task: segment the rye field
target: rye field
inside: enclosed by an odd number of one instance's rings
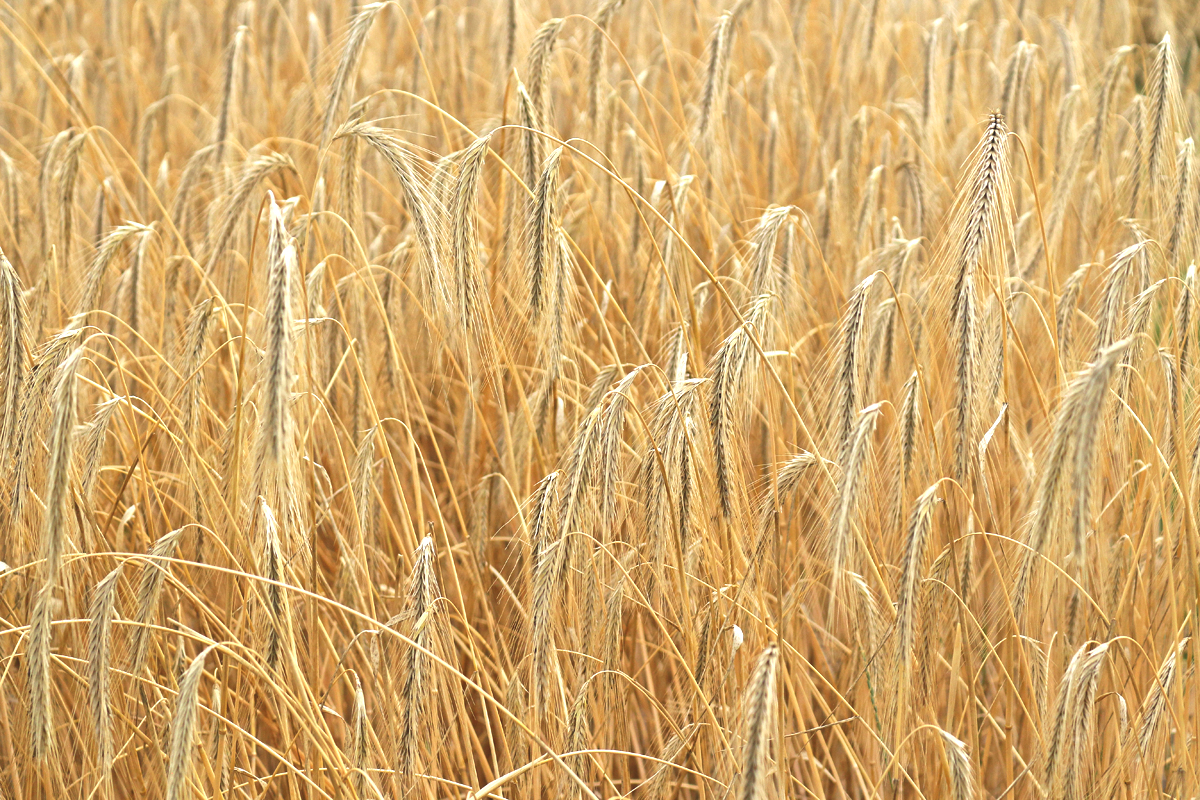
[[[1200,7],[1191,0],[120,0],[0,0],[0,798],[104,800],[1127,800],[1200,795],[1200,711],[1194,639],[1200,615],[1200,155]]]

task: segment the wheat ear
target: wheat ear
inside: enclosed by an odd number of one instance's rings
[[[354,709],[351,726],[352,736],[349,754],[353,771],[351,783],[357,800],[366,800],[370,796],[367,790],[369,785],[374,788],[368,773],[369,735],[367,713],[364,694],[361,682],[356,675],[355,684]]]
[[[434,568],[433,540],[427,536],[421,542],[414,557],[414,567],[408,583],[402,619],[409,621],[409,636],[416,646],[405,645],[401,658],[401,682],[396,773],[401,785],[406,786],[412,779],[418,761],[422,726],[427,724],[425,711],[432,691],[432,659],[427,653],[434,649],[436,638],[436,603],[440,595]]]
[[[80,489],[85,500],[92,501],[95,485],[99,472],[99,467],[104,444],[111,421],[124,397],[117,396],[97,405],[92,419],[82,433]]]
[[[1028,548],[1023,559],[1013,595],[1014,610],[1019,621],[1024,616],[1032,572],[1046,544],[1060,487],[1068,468],[1068,453],[1075,446],[1077,459],[1071,473],[1076,499],[1073,536],[1077,561],[1082,547],[1080,527],[1083,523],[1088,500],[1086,488],[1090,473],[1090,444],[1083,444],[1096,438],[1100,410],[1113,374],[1129,341],[1123,340],[1103,350],[1100,358],[1071,383],[1054,424],[1050,446],[1035,496],[1036,505],[1027,541]]]
[[[42,538],[46,562],[46,580],[50,586],[57,585],[67,522],[68,480],[72,456],[74,427],[77,415],[76,402],[76,373],[83,354],[83,348],[78,348],[67,357],[57,371],[52,403],[53,414],[51,423],[50,458],[47,469],[45,502],[46,506],[43,523]]]
[[[259,421],[255,439],[255,478],[257,484],[251,497],[264,496],[280,516],[285,537],[295,536],[295,470],[292,414],[290,409],[291,387],[295,378],[292,301],[292,282],[298,268],[294,242],[285,227],[281,209],[270,194],[269,198],[268,277],[266,306],[264,310],[266,343],[260,384]]]
[[[171,723],[171,735],[165,796],[166,800],[182,800],[186,795],[186,784],[191,770],[199,696],[200,681],[204,671],[204,663],[208,655],[216,648],[215,644],[207,647],[197,655],[181,677],[175,714]]]
[[[1141,724],[1138,736],[1138,746],[1143,757],[1148,757],[1150,749],[1163,717],[1167,712],[1170,695],[1173,690],[1178,671],[1178,658],[1183,652],[1189,640],[1187,636],[1171,650],[1162,663],[1156,675],[1155,682],[1145,700],[1141,716]]]
[[[29,360],[27,311],[25,307],[21,282],[12,264],[4,254],[0,252],[0,335],[0,383],[3,393],[0,422],[0,472],[7,465],[16,432],[20,395]]]
[[[1168,181],[1164,173],[1164,162],[1168,159],[1167,148],[1171,144],[1182,104],[1180,93],[1178,67],[1169,31],[1164,35],[1156,49],[1150,74],[1147,95],[1150,106],[1147,110],[1149,117],[1148,146],[1146,150],[1147,178],[1156,199],[1160,199]]]
[[[1005,242],[1011,241],[1011,197],[1007,135],[1007,127],[1001,114],[993,113],[975,154],[968,176],[959,191],[951,217],[952,230],[958,231],[947,246],[954,277],[952,319],[956,351],[957,393],[956,397],[957,431],[955,450],[955,478],[961,482],[966,480],[974,447],[977,398],[974,390],[979,356],[976,277],[989,260],[993,265],[1005,263],[1002,255]]]
[[[150,621],[157,607],[163,584],[166,577],[170,559],[174,557],[175,551],[184,529],[180,528],[164,535],[153,544],[147,554],[147,559],[138,575],[137,607],[130,673],[140,674],[146,660],[150,637],[153,632]]]
[[[843,573],[853,570],[853,520],[875,424],[881,412],[881,405],[875,404],[861,410],[837,481],[836,497],[829,525],[827,550],[829,554],[830,582],[830,610],[834,607]]]
[[[537,181],[531,207],[528,215],[529,225],[526,236],[528,257],[527,261],[528,311],[532,323],[541,330],[551,285],[557,268],[556,234],[559,217],[559,182],[562,148],[557,148],[546,158]]]
[[[626,0],[601,0],[593,20],[595,26],[589,37],[588,56],[587,94],[588,102],[587,107],[588,119],[594,132],[598,129],[599,111],[600,76],[604,66],[604,57],[607,31],[613,17]]]
[[[225,254],[231,240],[239,218],[250,202],[250,198],[256,186],[274,172],[296,168],[289,156],[277,153],[268,154],[250,156],[242,166],[238,178],[219,206],[216,214],[217,224],[210,230],[204,247],[206,271],[211,273],[218,260]],[[185,182],[190,177],[186,168],[177,197],[185,197]],[[184,221],[176,223],[187,229],[194,227]],[[185,203],[181,211],[190,206]]]
[[[734,500],[733,467],[730,462],[735,456],[735,421],[755,402],[752,393],[754,372],[750,368],[756,364],[756,345],[763,348],[771,303],[771,295],[757,297],[745,317],[745,323],[737,328],[718,348],[709,371],[710,387],[709,421],[713,432],[715,467],[719,502],[726,521],[732,518]]]
[[[944,730],[938,730],[943,742],[945,755],[947,760],[950,792],[949,796],[954,800],[970,800],[977,797],[974,767],[967,751],[965,743]]]
[[[344,49],[330,88],[329,97],[323,121],[320,142],[322,148],[328,144],[335,120],[341,107],[343,96],[350,90],[366,43],[367,35],[377,15],[387,5],[386,1],[366,4],[353,19]]]
[[[114,756],[111,723],[110,678],[112,628],[116,613],[116,591],[123,565],[119,565],[95,586],[89,614],[87,675],[90,705],[97,746],[96,760],[100,768],[102,779],[107,780],[110,775]]]
[[[62,365],[72,357],[82,337],[82,330],[72,325],[44,343],[36,354],[31,369],[22,386],[20,410],[16,425],[9,511],[9,520],[14,524],[20,522],[29,496],[29,475],[34,455],[37,434],[44,422],[48,404],[56,412],[74,414],[73,395],[71,408],[56,403],[46,395],[54,387],[63,388],[63,384],[56,384]],[[70,447],[69,430],[75,420],[72,416],[60,443]]]
[[[740,792],[740,800],[763,800],[767,797],[769,776],[767,771],[768,742],[775,710],[776,676],[779,654],[778,646],[772,643],[760,655],[746,691],[745,743]]]
[[[52,608],[54,586],[48,583],[35,593],[30,615],[29,636],[27,647],[27,689],[29,697],[29,726],[31,742],[30,754],[34,762],[42,762],[48,757],[53,746],[53,710],[51,696],[50,673],[52,641]]]
[[[450,205],[451,227],[451,250],[453,258],[454,289],[458,321],[463,333],[472,332],[484,365],[488,363],[491,346],[488,322],[489,307],[487,294],[479,272],[479,259],[476,229],[476,198],[480,178],[489,148],[490,136],[479,137],[464,153]]]
[[[1077,678],[1077,683],[1068,717],[1070,728],[1070,751],[1063,775],[1064,800],[1082,800],[1086,795],[1085,787],[1091,784],[1085,780],[1085,773],[1090,767],[1086,760],[1086,750],[1089,745],[1099,672],[1103,664],[1109,646],[1105,643],[1091,649],[1080,666]]]
[[[217,168],[221,166],[226,141],[228,137],[234,102],[234,88],[236,84],[248,29],[243,26],[239,26],[228,49],[224,65],[222,96],[217,117],[213,140],[213,160]]]
[[[838,339],[839,347],[836,363],[838,374],[835,407],[834,432],[840,460],[845,460],[854,428],[854,418],[862,398],[862,371],[863,345],[866,339],[867,301],[876,276],[872,274],[862,281],[851,294],[847,310],[844,314]]]
[[[549,79],[551,60],[564,20],[560,18],[553,18],[544,22],[535,33],[528,55],[526,71],[528,79],[528,88],[535,115],[536,128],[548,132],[550,108]]]

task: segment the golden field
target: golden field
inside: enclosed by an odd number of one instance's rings
[[[1200,725],[1193,637],[1200,609],[1199,244],[1200,8],[1189,0],[973,0],[388,0],[44,0],[0,7],[0,798],[13,798],[400,798],[486,800],[791,800],[1193,798],[1200,792]]]

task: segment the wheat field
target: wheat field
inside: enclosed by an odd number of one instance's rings
[[[0,0],[0,798],[613,800],[791,800],[1191,798],[1200,793],[1200,708],[1192,638],[1200,610],[1200,308],[1200,156],[1200,7],[1191,0],[394,0],[366,5],[353,0]]]

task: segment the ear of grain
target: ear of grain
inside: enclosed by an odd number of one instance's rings
[[[866,308],[871,287],[876,277],[872,274],[862,281],[852,293],[847,310],[843,318],[839,335],[839,349],[836,360],[837,384],[835,405],[834,434],[840,461],[844,461],[847,456],[855,423],[854,418],[862,399],[862,371],[863,347],[867,337],[865,328],[868,318]]]
[[[151,626],[151,619],[155,613],[169,566],[168,560],[174,557],[175,551],[184,529],[180,528],[165,535],[155,542],[148,551],[146,560],[139,573],[134,635],[130,665],[130,672],[136,674],[141,672],[146,662],[150,639],[154,632]]]
[[[117,396],[99,404],[82,435],[80,484],[83,497],[92,501],[95,484],[99,474],[99,467],[109,427],[112,419],[124,398]]]
[[[504,735],[509,755],[510,766],[514,768],[526,762],[529,749],[526,734],[517,724],[526,718],[527,695],[526,688],[519,675],[515,673],[509,677],[504,700],[505,708],[513,715],[504,717]]]
[[[6,204],[5,211],[10,232],[12,244],[15,248],[21,248],[21,237],[22,229],[20,211],[20,184],[18,183],[16,170],[12,157],[0,150],[0,167],[2,171]]]
[[[1060,790],[1066,759],[1069,755],[1071,724],[1070,713],[1075,704],[1075,698],[1080,688],[1080,675],[1084,664],[1088,657],[1089,645],[1085,644],[1076,651],[1062,675],[1048,734],[1043,736],[1044,748],[1043,756],[1044,784],[1051,791]]]
[[[604,67],[604,59],[607,29],[613,17],[626,0],[601,0],[593,19],[595,26],[589,38],[588,55],[587,95],[588,99],[588,118],[594,132],[598,127],[600,105],[599,101],[601,74]]]
[[[67,128],[56,134],[43,149],[38,177],[39,222],[41,243],[40,256],[45,259],[50,258],[51,234],[52,209],[55,208],[53,196],[54,189],[53,180],[63,149],[76,133],[73,129]]]
[[[197,304],[190,312],[185,326],[180,357],[180,374],[184,382],[180,399],[181,415],[180,427],[191,439],[192,446],[187,449],[186,459],[193,474],[199,476],[204,468],[201,455],[202,439],[196,435],[201,421],[201,400],[203,392],[202,358],[209,328],[215,306],[215,298],[211,297]],[[200,483],[192,493],[192,514],[197,523],[204,524],[203,511],[205,505]],[[197,540],[196,561],[204,561],[202,532],[197,530]]]
[[[517,25],[517,0],[505,0],[504,9],[502,62],[504,73],[502,78],[506,82],[515,62]]]
[[[180,679],[175,714],[171,722],[171,735],[165,795],[166,800],[182,800],[187,794],[187,783],[192,764],[200,685],[204,670],[204,663],[208,655],[216,648],[215,644],[207,647],[193,660]]]
[[[690,477],[688,449],[692,444],[687,435],[687,419],[696,410],[698,403],[698,389],[706,381],[690,379],[676,385],[656,402],[651,412],[650,444],[641,461],[637,478],[642,506],[646,540],[650,543],[651,559],[656,565],[664,565],[678,543],[682,552],[687,552],[678,538],[690,530],[690,509],[681,508],[685,483]]]
[[[1091,649],[1080,665],[1077,678],[1078,682],[1068,714],[1068,723],[1070,727],[1070,751],[1063,778],[1065,800],[1083,800],[1092,783],[1088,778],[1091,767],[1086,751],[1091,742],[1091,734],[1099,673],[1105,659],[1108,647],[1107,643]]]
[[[1173,262],[1194,253],[1198,221],[1197,221],[1195,146],[1193,140],[1189,137],[1180,145],[1175,164],[1175,177],[1176,193],[1171,204],[1170,231],[1166,244],[1167,257]]]
[[[875,218],[878,205],[884,168],[881,164],[872,169],[862,192],[858,211],[855,240],[855,251],[860,254],[867,254],[874,248]]]
[[[8,258],[0,252],[0,348],[0,386],[3,392],[0,425],[0,466],[6,467],[11,454],[16,430],[21,390],[29,364],[28,323],[20,278]]]
[[[541,327],[558,266],[556,260],[558,253],[556,242],[559,217],[559,179],[562,148],[557,148],[546,158],[537,181],[529,215],[529,228],[526,235],[528,255],[528,265],[527,270],[529,315],[532,322]]]
[[[769,743],[776,702],[776,675],[779,656],[778,648],[773,642],[760,655],[746,691],[745,734],[745,744],[743,756],[740,795],[741,800],[762,800],[768,796],[768,784],[770,780],[767,762]]]
[[[896,361],[896,344],[897,322],[901,315],[901,307],[892,297],[880,306],[880,314],[884,321],[878,334],[882,339],[882,346],[871,355],[882,365],[882,380],[889,380]],[[897,292],[906,291],[912,264],[919,249],[920,239],[905,240],[901,231],[897,229],[894,233],[893,241],[889,247],[892,251],[892,263],[889,277],[892,285]]]
[[[292,385],[295,379],[292,300],[294,276],[298,271],[294,241],[285,228],[282,211],[271,195],[269,204],[268,273],[266,308],[264,314],[266,341],[259,392],[259,424],[255,437],[254,486],[252,497],[262,496],[281,518],[280,544],[288,558],[296,549],[297,526],[296,475],[294,425],[290,405]]]
[[[53,707],[51,693],[52,604],[55,585],[49,582],[34,594],[30,615],[29,636],[27,647],[27,688],[29,699],[30,756],[35,763],[43,763],[49,757],[54,746]]]
[[[1050,443],[1035,495],[1036,505],[1027,540],[1028,549],[1023,558],[1013,595],[1013,603],[1018,621],[1024,616],[1033,570],[1047,543],[1062,482],[1069,472],[1074,496],[1072,537],[1076,561],[1082,557],[1082,527],[1089,500],[1088,489],[1091,465],[1091,447],[1096,437],[1100,411],[1113,374],[1129,342],[1123,340],[1102,351],[1099,359],[1073,381],[1067,392],[1055,421]],[[1068,458],[1073,451],[1075,458],[1073,465]]]
[[[547,303],[538,334],[538,359],[541,375],[539,391],[545,405],[538,421],[538,434],[544,433],[550,399],[558,394],[558,385],[575,331],[573,323],[575,308],[573,291],[576,266],[565,232],[559,229],[554,236],[550,264],[552,268],[547,289]]]
[[[719,116],[724,105],[728,65],[728,57],[731,49],[728,43],[735,29],[735,22],[731,13],[727,11],[719,18],[708,39],[696,130],[696,141],[704,141],[710,136],[714,118]]]
[[[904,392],[900,415],[900,428],[901,478],[903,487],[907,487],[915,465],[918,451],[917,440],[921,418],[921,384],[919,373],[914,371],[904,386]]]
[[[1065,367],[1069,362],[1077,308],[1084,281],[1092,265],[1084,264],[1074,271],[1061,286],[1060,293],[1056,306],[1056,326],[1058,342],[1059,363]]]
[[[280,583],[285,581],[283,555],[281,541],[280,527],[274,512],[265,500],[260,500],[260,516],[263,533],[263,547],[260,559],[260,571],[268,583],[264,586],[268,624],[266,631],[265,658],[267,665],[273,669],[277,667],[284,648],[291,645],[288,639],[287,598]]]
[[[70,265],[74,231],[76,185],[82,149],[87,140],[87,134],[77,134],[70,138],[63,148],[61,159],[55,174],[55,187],[58,212],[59,230],[60,264]]]
[[[1181,381],[1187,381],[1192,359],[1191,355],[1194,335],[1194,307],[1197,288],[1197,269],[1194,262],[1187,268],[1174,315],[1174,322],[1179,371]]]
[[[70,447],[72,438],[70,434],[75,420],[74,393],[60,403],[57,399],[60,391],[73,391],[73,383],[60,380],[64,374],[61,368],[68,363],[77,364],[81,354],[77,347],[82,337],[81,328],[71,326],[47,341],[37,352],[21,393],[21,411],[17,421],[16,442],[13,459],[9,511],[10,524],[20,524],[23,520],[23,513],[30,494],[30,474],[34,465],[36,436],[48,413],[61,414],[59,425],[52,428],[52,437],[61,436],[56,441],[60,447]],[[51,487],[58,481],[65,488],[66,467],[69,462],[69,453],[59,459],[47,485]]]
[[[1166,202],[1165,192],[1169,179],[1169,159],[1167,148],[1172,144],[1182,105],[1180,94],[1178,67],[1170,33],[1164,34],[1155,51],[1147,88],[1148,116],[1146,155],[1147,178],[1157,203]]]
[[[618,483],[621,463],[622,438],[627,410],[631,402],[632,384],[638,373],[635,369],[626,374],[606,396],[599,425],[599,474],[596,478],[600,488],[600,524],[607,540],[607,533],[616,522],[619,491]]]
[[[1123,337],[1129,343],[1124,352],[1116,379],[1117,383],[1116,392],[1119,401],[1114,405],[1114,421],[1118,429],[1125,416],[1125,406],[1133,381],[1133,368],[1137,364],[1143,350],[1143,338],[1151,321],[1156,308],[1157,293],[1166,284],[1166,279],[1162,279],[1149,286],[1135,297],[1127,308]]]
[[[1061,173],[1063,159],[1070,151],[1069,146],[1071,142],[1070,131],[1075,128],[1075,119],[1082,91],[1082,87],[1077,84],[1069,86],[1059,101],[1057,133],[1055,139],[1055,163]],[[1094,149],[1094,136],[1088,136],[1088,142]]]
[[[352,737],[349,755],[353,771],[351,782],[357,799],[364,800],[375,795],[368,792],[368,786],[371,782],[367,771],[369,766],[368,761],[369,751],[368,724],[365,697],[361,682],[356,675],[356,683],[354,699],[354,708],[351,725]]]
[[[42,540],[46,564],[45,573],[47,585],[57,585],[67,527],[68,479],[72,456],[74,427],[77,416],[76,399],[76,373],[83,354],[83,348],[78,348],[58,367],[52,399],[52,414],[50,442],[50,459],[48,464],[45,499],[46,507],[42,529]]]
[[[845,573],[854,571],[855,542],[852,528],[860,491],[865,475],[870,445],[876,422],[882,411],[878,403],[860,410],[837,483],[836,497],[829,523],[827,546],[830,574],[830,610],[835,607],[842,578]]]
[[[374,470],[375,458],[375,445],[379,428],[376,424],[363,435],[358,447],[352,467],[353,481],[353,498],[359,533],[359,544],[360,556],[365,557],[368,542],[373,543],[376,530],[376,515]],[[358,566],[363,572],[362,577],[365,581],[368,577],[366,562]]]
[[[419,278],[424,299],[440,319],[452,319],[453,310],[447,265],[446,248],[447,233],[443,221],[443,209],[439,200],[424,180],[418,160],[386,130],[361,122],[346,124],[334,135],[334,139],[350,136],[360,137],[382,157],[400,183],[406,209],[413,222],[415,237],[419,246],[420,272]]]
[[[540,124],[536,104],[524,83],[518,83],[516,92],[517,96],[517,122],[522,128],[520,136],[520,161],[523,167],[521,177],[529,191],[536,191],[540,169],[544,159],[545,144],[540,132]]]
[[[966,744],[949,733],[943,730],[939,730],[943,743],[948,769],[950,796],[954,800],[968,800],[977,796],[974,766],[966,748]]]
[[[110,677],[113,621],[116,615],[117,585],[124,565],[119,565],[95,586],[89,613],[87,675],[89,694],[89,702],[96,739],[96,760],[99,766],[102,780],[107,780],[112,768],[114,753],[111,723]]]
[[[356,137],[346,137],[343,141],[341,170],[339,184],[341,197],[347,229],[343,238],[343,248],[357,263],[358,259],[356,251],[364,234],[363,227],[363,192],[362,181],[363,169],[361,141]],[[356,122],[361,121],[365,111],[366,99],[353,105],[350,110],[350,120]]]
[[[1124,299],[1128,290],[1129,281],[1140,259],[1144,257],[1146,246],[1145,242],[1139,242],[1117,253],[1106,275],[1102,291],[1102,304],[1097,320],[1095,339],[1092,357],[1096,358],[1100,352],[1114,341],[1120,325],[1120,315],[1124,307]]]
[[[213,137],[213,163],[219,167],[222,163],[226,141],[229,135],[230,124],[233,112],[235,87],[239,84],[238,78],[248,30],[243,26],[239,26],[227,51],[222,82],[222,94]]]
[[[418,763],[423,729],[428,723],[425,711],[429,703],[434,681],[432,658],[427,653],[435,647],[438,623],[435,605],[440,596],[437,579],[434,570],[434,552],[432,538],[425,537],[415,553],[413,570],[408,582],[402,619],[408,623],[406,630],[409,637],[418,647],[405,644],[400,657],[401,678],[400,685],[396,772],[401,788],[411,785]]]
[[[550,88],[549,84],[551,61],[556,44],[564,22],[562,18],[553,18],[545,21],[536,32],[529,50],[526,69],[529,93],[535,115],[536,128],[547,132],[550,128]]]
[[[268,154],[250,156],[243,164],[237,179],[217,209],[217,225],[210,230],[203,249],[206,271],[211,273],[220,258],[226,255],[238,220],[250,204],[252,195],[258,184],[273,173],[295,168],[294,161],[287,155],[273,152]],[[181,180],[178,197],[184,196],[190,164]],[[184,221],[180,222],[186,230],[193,227]]]
[[[1148,757],[1164,716],[1168,714],[1168,703],[1176,681],[1178,669],[1177,658],[1183,651],[1188,641],[1186,636],[1164,659],[1143,705],[1138,736],[1138,745],[1143,758]]]
[[[456,304],[459,323],[464,333],[470,332],[484,364],[488,362],[492,348],[488,318],[490,311],[485,288],[482,284],[478,263],[478,244],[476,230],[476,197],[480,178],[489,148],[490,136],[485,136],[476,140],[463,155],[450,206],[452,225],[451,237],[454,266],[454,281]]]
[[[778,469],[774,491],[768,486],[759,503],[757,537],[747,565],[746,573],[738,592],[739,599],[744,591],[753,586],[758,570],[765,560],[775,527],[775,523],[784,506],[796,493],[803,478],[809,469],[817,463],[816,458],[812,453],[800,452],[783,463]]]
[[[343,99],[353,88],[359,63],[366,43],[366,38],[377,15],[388,4],[383,2],[366,4],[353,19],[342,54],[330,88],[320,139],[322,148],[329,142],[335,121],[342,108]]]
[[[530,618],[529,651],[531,658],[532,686],[532,720],[539,726],[535,730],[548,728],[544,721],[553,718],[550,684],[557,670],[557,649],[554,639],[554,623],[557,603],[562,591],[560,584],[566,562],[566,543],[560,539],[545,545],[534,564]]]
[[[902,668],[901,680],[902,684],[910,669],[914,639],[917,595],[925,551],[932,526],[933,506],[938,499],[936,494],[940,484],[935,484],[924,491],[913,505],[904,542],[899,584],[897,592],[896,626],[897,630],[897,647]]]
[[[618,731],[622,728],[623,710],[626,706],[625,687],[619,673],[621,669],[622,642],[625,602],[625,585],[628,569],[634,561],[628,555],[618,565],[604,602],[604,627],[602,635],[602,645],[603,669],[601,683],[603,696],[602,707],[608,710],[607,716],[613,723],[612,727]]]
[[[1091,520],[1091,480],[1099,434],[1099,422],[1111,378],[1118,362],[1126,350],[1129,340],[1125,339],[1107,349],[1093,367],[1082,394],[1078,398],[1078,405],[1071,410],[1076,444],[1071,486],[1075,502],[1073,512],[1074,549],[1073,554],[1077,564],[1082,566],[1085,560],[1085,538],[1087,527]]]
[[[717,489],[722,511],[727,521],[732,517],[734,504],[737,445],[735,441],[737,421],[755,401],[753,394],[757,348],[767,349],[768,344],[766,340],[771,301],[769,294],[757,298],[745,316],[746,322],[725,339],[714,356],[709,372],[711,388],[709,407],[709,421],[712,428]]]
[[[591,761],[585,751],[588,749],[592,723],[588,688],[591,680],[584,682],[577,693],[569,712],[564,740],[564,749],[567,754],[566,762],[573,776],[564,771],[559,778],[558,796],[572,800],[579,800],[582,796],[581,788],[574,778],[578,778],[585,783],[589,783]]]
[[[1012,239],[1011,216],[1012,201],[1009,168],[1007,127],[1002,115],[994,113],[973,156],[950,213],[950,235],[944,242],[937,260],[945,265],[953,277],[951,321],[955,339],[955,366],[957,379],[955,465],[954,477],[961,482],[966,479],[973,453],[978,399],[975,389],[980,347],[977,291],[977,279],[986,278],[989,264],[994,269],[1005,262],[1004,249]]]
[[[788,222],[794,209],[790,206],[783,206],[770,209],[763,214],[750,239],[752,249],[749,286],[751,294],[756,297],[777,292],[782,282],[781,269],[776,268],[775,254],[780,232]]]
[[[946,20],[941,17],[934,20],[925,38],[924,64],[922,94],[922,127],[927,130],[934,113],[936,73],[940,42],[940,33],[945,26]]]
[[[566,466],[558,516],[558,530],[557,539],[566,549],[564,566],[573,569],[582,569],[581,555],[583,546],[580,534],[591,530],[595,515],[589,512],[593,504],[589,502],[594,486],[595,476],[601,463],[600,440],[601,426],[601,413],[598,408],[581,421],[572,444]]]
[[[128,223],[114,229],[104,237],[87,271],[76,308],[76,314],[81,315],[96,308],[100,295],[103,279],[107,269],[117,255],[122,245],[132,237],[147,234],[151,229],[136,223]]]
[[[590,384],[587,393],[582,402],[580,413],[580,418],[585,418],[593,412],[600,408],[602,403],[607,399],[614,377],[619,371],[619,365],[611,364],[597,371]]]
[[[673,384],[685,380],[688,376],[688,329],[686,324],[680,324],[669,335],[665,349],[666,356],[663,368],[667,381]]]

